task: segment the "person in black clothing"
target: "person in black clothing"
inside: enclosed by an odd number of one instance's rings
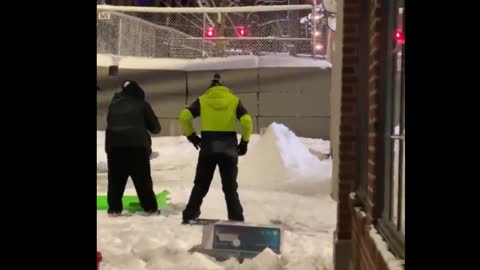
[[[220,82],[220,75],[215,73],[212,83],[205,93],[180,113],[179,119],[182,127],[183,133],[196,149],[200,149],[194,183],[189,200],[182,214],[182,223],[187,224],[199,218],[201,213],[200,209],[204,198],[208,192],[215,170],[218,165],[222,183],[222,187],[225,197],[228,215],[228,219],[232,221],[244,221],[243,209],[237,191],[238,157],[247,154],[249,140],[253,129],[251,117],[239,98],[227,87]],[[192,120],[200,116],[201,124],[201,138],[197,135],[192,125]],[[241,125],[242,129],[240,142],[237,141],[237,120]]]
[[[108,109],[105,148],[107,154],[108,166],[108,193],[107,191],[108,211],[109,215],[114,216],[120,215],[123,209],[122,203],[122,199],[128,177],[132,178],[141,206],[147,214],[153,214],[158,213],[158,207],[153,188],[150,169],[151,141],[150,133],[157,134],[162,130],[159,122],[149,103],[145,101],[145,93],[135,81],[125,81],[122,86],[122,91],[114,95]]]

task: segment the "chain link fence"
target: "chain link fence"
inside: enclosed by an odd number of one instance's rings
[[[322,49],[327,44],[318,45],[301,19],[307,17],[312,11],[312,6],[308,5],[286,6],[264,6],[242,7],[212,8],[159,8],[129,7],[97,5],[97,54],[162,58],[184,58],[188,59],[206,57],[223,57],[235,55],[263,55],[281,53],[311,55],[315,54],[321,56],[326,53]]]

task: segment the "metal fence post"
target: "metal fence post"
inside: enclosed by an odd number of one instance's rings
[[[118,43],[118,55],[121,55],[121,47],[122,31],[122,17],[119,17],[120,23],[119,21],[119,26]]]
[[[316,34],[317,30],[316,19],[316,0],[312,8],[313,27],[313,30],[311,34],[312,38],[312,51],[313,59],[316,59]]]
[[[202,29],[203,34],[201,35],[203,35],[202,40],[202,58],[205,58],[206,53],[205,52],[205,37],[206,21],[206,14],[204,11],[203,16],[203,31]]]

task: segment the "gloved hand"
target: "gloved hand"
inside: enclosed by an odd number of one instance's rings
[[[244,141],[242,138],[237,148],[238,155],[241,156],[245,155],[247,153],[248,147],[247,148],[248,144],[248,141]]]
[[[192,135],[187,136],[187,138],[194,146],[197,150],[201,147],[201,139],[195,132],[191,134]]]

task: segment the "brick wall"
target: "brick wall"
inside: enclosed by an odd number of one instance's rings
[[[337,219],[337,234],[339,240],[347,240],[351,239],[352,226],[351,221],[351,213],[349,205],[349,194],[353,191],[356,171],[356,162],[355,158],[357,153],[356,140],[357,97],[359,82],[359,74],[358,69],[360,37],[360,33],[358,26],[360,23],[360,0],[344,0],[344,22],[343,42],[342,83],[339,141],[339,187]]]
[[[376,210],[375,200],[376,162],[376,141],[378,137],[377,120],[379,112],[378,105],[380,101],[379,88],[380,35],[381,19],[380,5],[383,0],[344,0],[344,28],[342,82],[339,153],[340,157],[339,166],[339,194],[337,230],[338,238],[342,240],[352,240],[352,257],[355,270],[388,270],[386,264],[376,247],[370,235],[368,230]],[[356,207],[354,200],[350,200],[349,193],[354,192],[355,182],[359,177],[356,169],[356,158],[360,156],[357,137],[358,133],[357,102],[360,93],[367,95],[368,104],[362,104],[367,107],[368,119],[368,169],[366,200],[362,204],[361,210],[367,214],[362,216]],[[364,38],[369,38],[369,50],[367,67],[359,67],[359,56],[360,41]],[[359,68],[368,68],[368,80],[367,89],[360,89]],[[360,27],[361,20],[365,17],[369,18],[369,36],[361,35]],[[362,1],[368,1],[369,7],[369,14],[360,14]]]
[[[353,200],[351,204],[352,210],[352,244],[353,246],[352,251],[354,270],[388,270],[388,267],[382,256],[376,247],[374,241],[371,237],[369,233],[369,224],[368,215],[362,216],[359,209],[354,209]]]

